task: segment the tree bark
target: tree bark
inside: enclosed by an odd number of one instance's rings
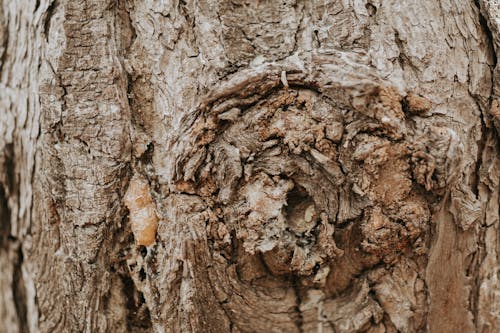
[[[177,1],[95,0],[3,0],[0,11],[0,332],[500,332],[499,228],[500,120],[500,70],[497,65],[497,49],[500,45],[500,4],[494,0],[381,1],[377,0],[324,1],[182,0]]]

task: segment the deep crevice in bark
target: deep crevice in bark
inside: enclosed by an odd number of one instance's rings
[[[16,179],[16,167],[14,147],[15,146],[12,143],[6,144],[4,149],[5,163],[4,167],[6,180],[7,193],[11,195],[18,192],[18,187]]]
[[[481,278],[478,273],[481,265],[486,255],[485,246],[484,231],[480,231],[478,237],[477,251],[472,254],[472,258],[467,271],[467,275],[471,277],[470,308],[473,315],[473,322],[475,327],[478,328],[479,308]],[[476,160],[474,184],[472,184],[472,190],[478,199],[480,198],[480,186],[482,185],[481,176],[481,169],[483,165],[483,156],[485,151],[488,134],[496,128],[486,125],[485,119],[488,119],[490,110],[484,110],[481,105],[477,97],[473,96],[480,111],[481,133],[480,139],[477,143],[478,149]],[[489,26],[486,18],[482,12],[481,4],[479,0],[475,0],[474,3],[477,8],[479,19],[479,23],[486,36],[486,40],[488,44],[488,48],[492,53],[492,57],[493,63],[490,67],[491,82],[491,89],[487,108],[491,109],[494,98],[495,80],[495,69],[497,65],[497,57],[493,34]],[[481,217],[484,219],[484,215]]]
[[[7,199],[6,192],[2,183],[0,183],[0,249],[5,249],[9,246],[7,242],[10,234],[11,225],[10,224],[10,211]]]
[[[496,51],[495,48],[493,35],[488,25],[488,21],[487,20],[484,16],[481,11],[481,6],[479,0],[474,0],[475,6],[477,7],[479,16],[479,22],[483,30],[487,36],[487,40],[489,45],[489,49],[491,49],[493,53],[494,57],[493,58],[493,68],[495,68],[497,63]]]
[[[304,319],[300,308],[302,303],[301,293],[300,282],[298,277],[294,276],[291,279],[291,283],[295,293],[296,299],[296,304],[294,308],[296,317],[295,320],[296,325],[299,332],[299,333],[303,333],[303,325]]]
[[[11,235],[11,211],[9,205],[9,197],[13,197],[18,196],[18,188],[16,178],[15,180],[16,166],[14,152],[14,145],[11,143],[5,145],[4,150],[4,157],[5,161],[3,166],[4,174],[0,179],[0,247],[8,248],[7,242]],[[3,177],[4,183],[1,182]]]
[[[127,327],[130,331],[141,330],[148,330],[152,328],[152,323],[150,313],[145,301],[144,296],[136,287],[131,277],[124,275],[120,275],[123,283],[123,293],[126,299],[127,319]]]
[[[29,331],[27,320],[27,297],[26,289],[23,278],[22,273],[22,267],[24,259],[23,253],[20,243],[17,252],[17,261],[14,266],[12,292],[13,290],[14,302],[15,306],[18,320],[19,330],[20,333],[28,333]]]
[[[52,0],[45,14],[45,17],[43,21],[43,29],[45,36],[46,41],[48,42],[49,30],[50,32],[51,19],[58,5],[58,0]]]

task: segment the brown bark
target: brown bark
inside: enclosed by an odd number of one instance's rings
[[[500,81],[496,50],[500,43],[500,5],[494,0],[464,1],[302,1],[207,0],[201,1],[3,0],[0,11],[0,332],[495,332],[500,330],[499,265]]]

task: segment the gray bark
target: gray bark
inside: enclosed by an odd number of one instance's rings
[[[500,122],[500,70],[496,63],[500,40],[500,4],[495,0],[382,1],[378,0],[313,1],[195,0],[163,1],[143,0],[2,0],[0,12],[0,332],[500,332],[499,228]]]

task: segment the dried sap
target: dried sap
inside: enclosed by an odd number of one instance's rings
[[[158,217],[156,213],[156,209],[151,196],[148,182],[144,179],[138,176],[134,176],[131,180],[124,198],[125,204],[129,210],[131,226],[137,245],[149,246],[154,242],[158,225]]]

